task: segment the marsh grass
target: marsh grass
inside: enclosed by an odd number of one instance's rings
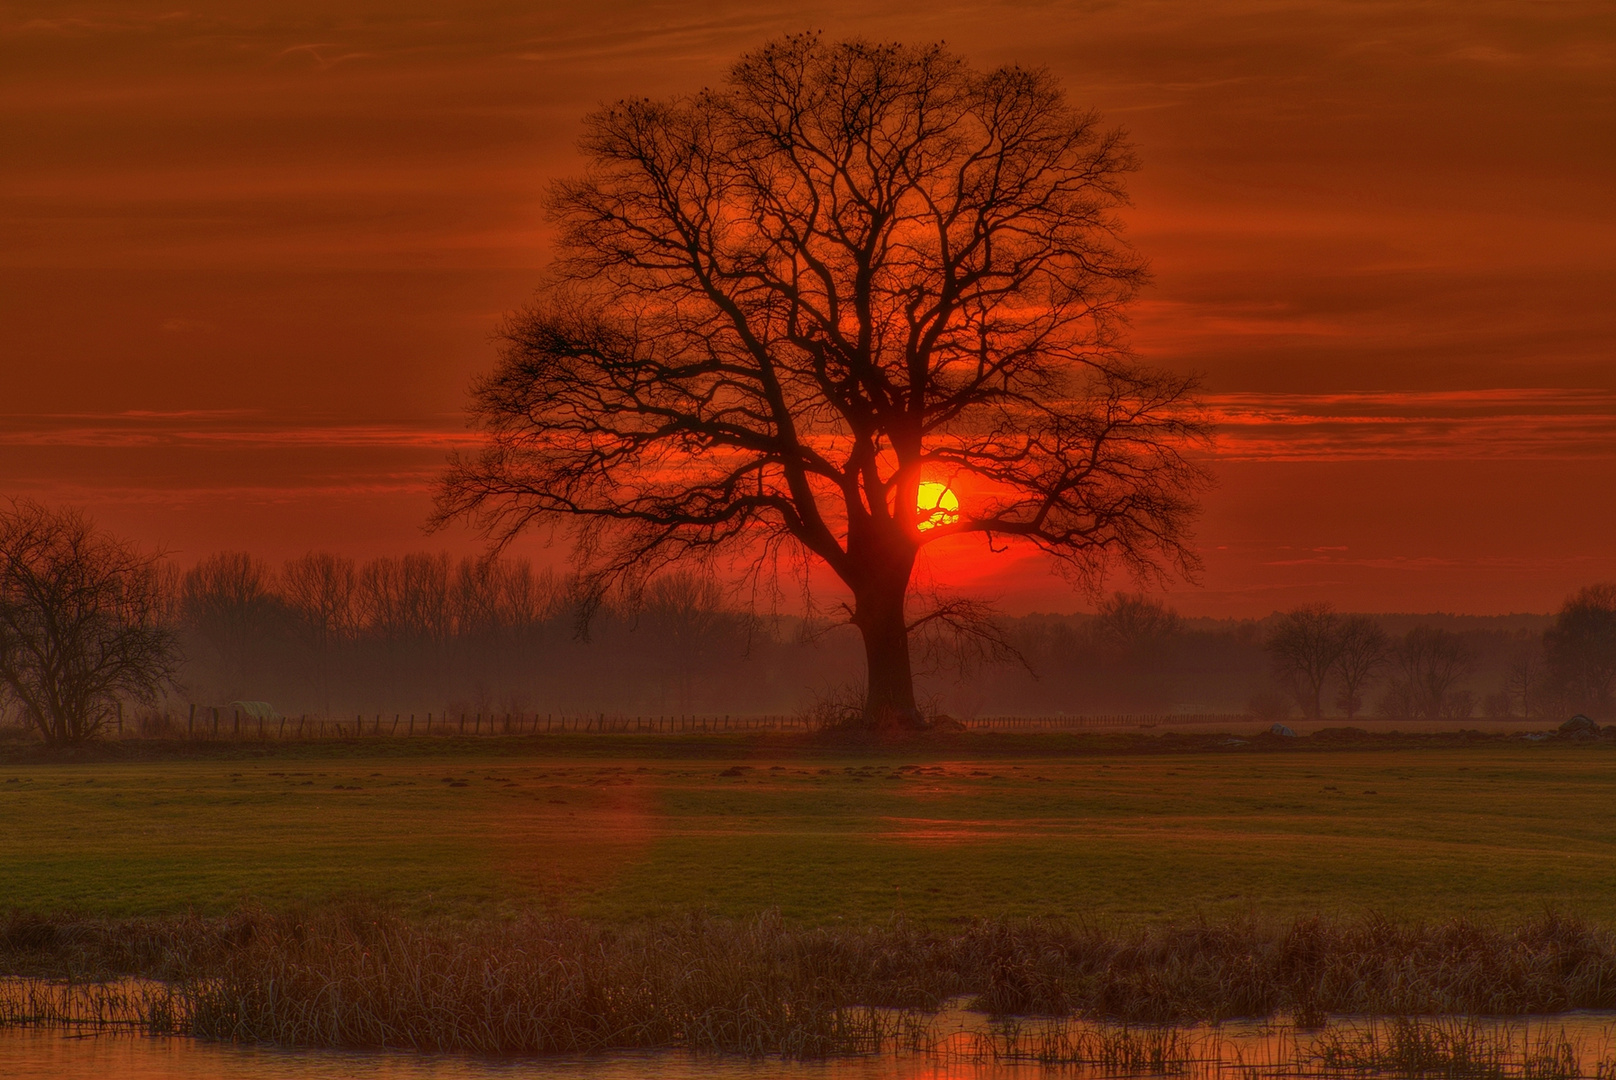
[[[0,978],[0,1026],[21,1026],[51,1028],[132,1029],[152,1034],[168,1034],[188,1030],[187,999],[183,991],[163,983],[147,980],[119,980],[111,982],[80,983],[32,978]]]
[[[1131,1028],[1042,1022],[1030,1024],[1012,1022],[998,1024],[954,1047],[950,1055],[972,1061],[1013,1064],[1030,1063],[1093,1072],[1106,1076],[1177,1076],[1218,1060],[1216,1041],[1180,1027]]]
[[[1610,1075],[1613,1063],[1606,1058],[1587,1067],[1588,1052],[1568,1037],[1563,1028],[1533,1031],[1530,1026],[1484,1023],[1473,1017],[1376,1019],[1354,1029],[1334,1029],[1321,1034],[1307,1053],[1322,1074],[1392,1075],[1450,1080],[1572,1080],[1579,1077]]]
[[[797,1057],[940,1049],[930,1016],[953,1000],[1005,1020],[946,1047],[980,1060],[1045,1063],[1112,1075],[1171,1075],[1230,1052],[1179,1026],[1251,1016],[1318,1024],[1328,1015],[1377,1015],[1394,1019],[1322,1029],[1305,1052],[1268,1055],[1247,1065],[1340,1075],[1381,1072],[1471,1080],[1567,1080],[1587,1056],[1562,1037],[1513,1035],[1491,1022],[1423,1019],[1434,1015],[1499,1017],[1616,1007],[1616,934],[1570,918],[1547,916],[1507,928],[1462,921],[1402,925],[1379,919],[1208,923],[1113,931],[1052,921],[990,921],[945,930],[894,922],[866,927],[802,928],[770,915],[736,922],[698,916],[614,926],[538,914],[498,922],[416,922],[364,904],[275,913],[246,909],[228,917],[112,921],[13,915],[0,922],[0,1023],[122,1025],[228,1040],[308,1047],[382,1048],[479,1053],[581,1053],[660,1048]]]

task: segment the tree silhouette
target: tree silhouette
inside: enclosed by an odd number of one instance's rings
[[[163,605],[156,557],[97,530],[78,512],[21,501],[0,505],[0,686],[49,745],[72,745],[94,738],[117,714],[122,698],[151,704],[171,682],[178,666],[177,643],[161,619]]]
[[[1390,650],[1392,674],[1385,702],[1386,711],[1391,715],[1408,718],[1438,719],[1450,715],[1465,699],[1456,697],[1456,684],[1470,673],[1474,664],[1474,654],[1458,634],[1420,624],[1412,628]]]
[[[1322,693],[1324,685],[1336,668],[1342,650],[1341,621],[1328,604],[1312,604],[1302,606],[1284,614],[1274,626],[1265,644],[1272,660],[1276,677],[1294,698],[1306,717],[1317,720],[1322,714]]]
[[[499,365],[474,387],[471,413],[488,440],[478,455],[454,458],[440,488],[434,523],[472,519],[497,545],[534,525],[567,523],[588,595],[639,582],[678,560],[742,551],[758,571],[803,554],[822,561],[850,590],[849,619],[862,633],[868,667],[866,720],[917,723],[908,632],[929,613],[908,610],[917,553],[942,540],[974,534],[995,552],[1011,541],[1034,545],[1079,583],[1092,586],[1111,561],[1147,577],[1195,567],[1186,532],[1204,476],[1184,451],[1207,434],[1189,379],[1146,369],[1131,358],[1121,337],[1123,310],[1145,278],[1144,264],[1118,237],[1124,175],[1136,166],[1124,137],[1070,106],[1048,73],[1009,68],[978,72],[947,50],[797,36],[772,43],[738,60],[722,86],[687,98],[625,101],[588,116],[581,145],[588,171],[553,187],[548,207],[559,228],[557,261],[532,307],[506,322]],[[921,484],[948,484],[961,506],[919,507]]]
[[[221,551],[206,556],[185,572],[180,583],[180,610],[187,627],[217,656],[227,697],[249,692],[247,681],[255,667],[255,652],[262,647],[267,631],[278,615],[273,574],[265,562],[244,551]]]
[[[1570,709],[1603,718],[1616,712],[1616,595],[1616,583],[1603,583],[1584,587],[1566,601],[1543,638],[1550,680]]]
[[[1341,683],[1337,701],[1349,720],[1354,718],[1363,705],[1365,688],[1387,663],[1391,640],[1377,621],[1367,615],[1350,615],[1342,618],[1337,631],[1337,651],[1332,670]]]

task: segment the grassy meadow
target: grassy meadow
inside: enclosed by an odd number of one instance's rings
[[[222,748],[218,756],[60,762],[0,758],[0,908],[116,916],[227,911],[249,901],[272,909],[349,897],[383,901],[407,913],[475,918],[539,909],[606,921],[632,921],[696,910],[740,918],[771,909],[798,925],[1043,915],[1121,925],[1234,916],[1358,915],[1370,911],[1412,920],[1463,915],[1510,919],[1556,910],[1616,923],[1616,746],[1511,742],[1318,751],[1303,740],[1284,752],[1108,752],[1054,737],[966,738],[944,748],[853,751],[779,738],[558,737]]]

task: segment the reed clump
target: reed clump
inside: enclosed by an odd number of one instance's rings
[[[0,1026],[118,1028],[137,1030],[152,1034],[169,1034],[187,1030],[184,996],[173,987],[148,980],[121,980],[89,983],[17,977],[0,977]]]
[[[1531,1031],[1506,1025],[1487,1025],[1471,1017],[1447,1018],[1397,1018],[1373,1021],[1353,1029],[1325,1031],[1312,1045],[1307,1057],[1324,1075],[1390,1075],[1451,1080],[1575,1080],[1586,1075],[1600,1076],[1609,1070],[1609,1061],[1598,1062],[1591,1073],[1584,1071],[1580,1049],[1560,1030]]]
[[[1160,1026],[1140,1029],[1125,1027],[1076,1027],[1069,1025],[1044,1023],[1029,1028],[1019,1024],[1000,1025],[974,1039],[971,1049],[960,1055],[970,1060],[1009,1064],[1035,1063],[1047,1067],[1061,1067],[1108,1076],[1173,1076],[1187,1073],[1208,1059],[1205,1049],[1193,1034],[1181,1028]]]
[[[159,982],[167,995],[132,1007],[143,1023],[220,1039],[302,1046],[383,1047],[486,1053],[575,1053],[667,1047],[749,1054],[814,1056],[872,1051],[914,1034],[913,1019],[958,998],[991,1015],[1087,1018],[1136,1026],[1279,1016],[1314,1024],[1329,1014],[1503,1016],[1616,1007],[1616,933],[1574,919],[1550,915],[1508,927],[1463,920],[1414,925],[1381,919],[1212,922],[1114,930],[1053,920],[989,920],[947,929],[898,921],[865,927],[800,927],[770,915],[739,921],[694,915],[616,926],[540,914],[497,922],[414,921],[380,908],[352,903],[283,913],[246,909],[224,917],[118,920],[0,916],[0,975],[28,978],[0,983],[0,1023],[95,1012],[89,999],[65,997],[49,1009],[17,988],[49,979],[81,984],[133,978]],[[1028,1052],[1037,1060],[1167,1066],[1181,1050],[1141,1030],[1104,1045],[1066,1030]],[[1342,1044],[1319,1059],[1345,1070],[1396,1050],[1425,1061],[1394,1028],[1368,1044]]]

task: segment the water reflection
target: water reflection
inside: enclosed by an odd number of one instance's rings
[[[1616,1014],[1587,1012],[1523,1019],[1413,1019],[1335,1018],[1325,1029],[1299,1029],[1284,1023],[1248,1023],[1134,1029],[1074,1021],[991,1021],[983,1015],[950,1008],[911,1030],[910,1051],[813,1062],[738,1059],[667,1051],[611,1054],[592,1058],[476,1058],[396,1052],[347,1052],[291,1050],[139,1035],[126,1028],[0,1028],[0,1078],[51,1078],[55,1080],[370,1080],[562,1080],[754,1080],[1028,1080],[1055,1075],[1090,1080],[1171,1076],[1183,1080],[1439,1075],[1500,1080],[1616,1079]]]
[[[571,1080],[764,1080],[1016,1080],[1049,1074],[1037,1065],[992,1065],[892,1056],[819,1062],[752,1061],[671,1053],[616,1054],[598,1059],[527,1059],[493,1060],[410,1054],[282,1050],[211,1043],[180,1037],[149,1037],[123,1033],[71,1034],[58,1030],[0,1029],[0,1075],[9,1080],[317,1080],[518,1080]]]

